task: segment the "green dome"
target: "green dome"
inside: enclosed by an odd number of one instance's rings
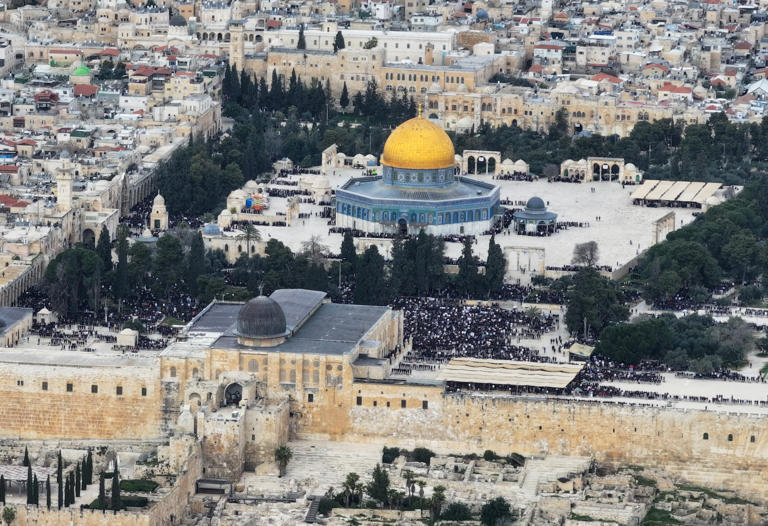
[[[90,75],[91,71],[87,66],[83,65],[82,65],[76,69],[72,74],[72,75],[77,76],[83,76]]]

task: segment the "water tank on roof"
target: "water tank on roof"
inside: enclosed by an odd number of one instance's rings
[[[246,208],[252,208],[253,204],[253,199],[246,199]]]

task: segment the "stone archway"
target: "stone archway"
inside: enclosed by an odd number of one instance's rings
[[[95,247],[95,243],[96,239],[95,233],[92,229],[88,228],[83,231],[82,236],[83,244],[90,247]]]
[[[224,401],[226,406],[233,405],[238,405],[242,399],[242,386],[238,383],[232,383],[226,388],[225,393]]]
[[[398,229],[399,233],[404,236],[407,235],[408,231],[408,224],[406,219],[402,218],[397,221]]]

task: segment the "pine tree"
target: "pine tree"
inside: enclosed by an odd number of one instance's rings
[[[122,506],[121,503],[120,491],[119,476],[119,470],[115,467],[112,483],[111,502],[111,506],[113,510],[120,510]]]
[[[506,264],[502,249],[495,241],[495,235],[492,235],[489,241],[488,254],[486,262],[486,270],[485,274],[486,288],[489,294],[498,294],[502,289],[504,282],[505,268]]]
[[[112,268],[112,255],[110,235],[106,225],[103,225],[97,242],[96,251],[102,261],[104,272],[109,272]]]
[[[297,45],[297,49],[303,50],[306,49],[306,42],[304,32],[304,28],[303,24],[302,24],[299,29],[298,40]]]
[[[0,475],[0,502],[4,505],[6,504],[6,500],[5,493],[6,487],[5,480],[3,475]]]
[[[346,109],[350,102],[347,85],[346,86],[346,82],[344,82],[341,94],[339,100],[339,105],[342,109],[346,110]]]
[[[384,305],[387,301],[387,289],[384,270],[384,258],[380,255],[376,246],[372,245],[364,252],[357,265],[356,279],[354,295],[354,301],[357,304],[370,305]]]
[[[99,491],[98,500],[100,509],[104,510],[106,509],[106,505],[105,484],[104,473],[102,472],[99,477]]]
[[[63,466],[61,451],[60,450],[58,454],[57,475],[57,488],[58,492],[57,497],[58,497],[57,502],[58,509],[61,509],[63,505],[63,499],[64,489],[63,484],[64,484],[62,472]]]
[[[33,496],[33,474],[31,465],[27,465],[28,469],[27,475],[26,484],[27,504],[32,504]]]
[[[51,495],[50,475],[47,476],[46,485],[46,506],[48,510],[50,510],[52,505],[51,496]]]
[[[81,493],[81,480],[82,476],[81,471],[81,465],[79,461],[76,466],[75,475],[75,484],[74,488],[76,497],[79,497]]]
[[[23,466],[30,466],[30,461],[29,456],[28,449],[25,445],[25,449],[23,462]]]
[[[333,51],[336,52],[340,50],[345,48],[345,41],[342,32],[339,30],[336,35],[334,41],[333,47]]]

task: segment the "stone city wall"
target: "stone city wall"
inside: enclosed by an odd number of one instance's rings
[[[162,397],[158,373],[150,368],[138,367],[70,367],[27,364],[0,364],[0,438],[49,439],[152,439],[161,435]]]
[[[505,397],[444,395],[436,387],[392,384],[356,383],[347,416],[332,423],[305,413],[301,435],[311,436],[314,430],[338,440],[374,442],[384,445],[409,447],[424,446],[442,453],[482,452],[488,448],[499,453],[589,455],[602,462],[639,464],[671,469],[686,481],[749,492],[751,498],[768,499],[768,419],[755,415],[582,401],[531,399]],[[406,409],[401,408],[401,400],[406,400]]]

